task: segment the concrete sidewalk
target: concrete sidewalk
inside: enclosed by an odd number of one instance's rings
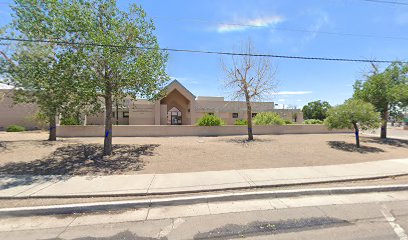
[[[0,176],[0,198],[54,197],[75,197],[144,195],[186,193],[223,190],[278,186],[339,181],[347,181],[363,179],[371,179],[390,176],[395,176],[408,174],[408,159],[394,159],[389,160],[350,164],[322,166],[282,168],[262,169],[253,169],[183,173],[159,174],[116,175],[110,176]]]

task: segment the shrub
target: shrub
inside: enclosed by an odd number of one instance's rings
[[[6,131],[9,132],[22,132],[26,130],[25,127],[17,125],[12,125],[8,126]]]
[[[302,123],[307,124],[323,124],[323,121],[318,119],[309,119],[307,120],[306,120]]]
[[[237,119],[234,123],[234,125],[247,125],[248,124],[247,120],[241,119]]]
[[[71,117],[63,117],[60,122],[61,125],[79,125],[79,121],[78,118],[70,116]]]
[[[224,125],[224,124],[223,120],[219,117],[214,115],[205,114],[204,116],[199,119],[198,118],[197,125],[200,126],[219,126]]]
[[[285,121],[281,118],[279,114],[272,112],[260,112],[262,113],[258,113],[253,119],[254,120],[254,124],[259,125],[284,125],[285,123]]]
[[[292,124],[294,123],[290,120],[288,120],[284,119],[285,124]]]

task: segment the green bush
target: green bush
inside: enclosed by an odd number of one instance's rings
[[[60,122],[61,125],[79,125],[79,121],[77,117],[69,116],[71,117],[63,117]]]
[[[234,125],[247,125],[248,124],[247,120],[241,119],[237,119],[234,123]]]
[[[303,122],[305,124],[323,124],[323,121],[318,119],[308,119]]]
[[[262,113],[258,113],[253,119],[255,125],[285,125],[285,120],[282,119],[279,114],[272,112],[260,112]]]
[[[284,119],[285,124],[292,124],[294,123],[290,120],[288,120]]]
[[[22,132],[26,130],[25,127],[17,125],[12,125],[8,126],[6,131],[9,132]]]
[[[224,125],[224,124],[223,120],[219,117],[214,115],[205,114],[204,116],[199,119],[198,118],[197,125],[200,126],[219,126]]]

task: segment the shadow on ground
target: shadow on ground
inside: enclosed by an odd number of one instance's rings
[[[349,152],[367,153],[372,153],[385,152],[381,148],[365,146],[360,146],[360,148],[357,148],[355,144],[347,143],[343,141],[327,141],[328,145],[332,148],[338,150]]]
[[[222,142],[232,143],[239,144],[245,147],[250,146],[252,144],[260,143],[265,142],[271,142],[274,140],[268,139],[262,139],[254,137],[254,140],[250,141],[249,142],[247,137],[238,137],[240,138],[225,139],[219,140]]]
[[[395,147],[399,147],[408,148],[408,140],[399,139],[395,139],[391,138],[383,139],[376,137],[365,137],[361,139],[362,144],[363,143],[374,143],[383,145],[387,145]]]
[[[6,142],[4,142],[0,141],[0,152],[1,152],[7,149],[7,145]]]
[[[152,156],[156,147],[160,146],[156,144],[138,145],[113,145],[113,152],[111,156],[102,157],[103,149],[103,145],[97,144],[74,144],[57,148],[56,151],[45,158],[29,162],[13,162],[0,166],[0,175],[87,175],[98,175],[121,174],[129,172],[142,170],[145,164],[141,159],[141,156]]]

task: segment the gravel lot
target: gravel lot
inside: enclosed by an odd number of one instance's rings
[[[0,132],[0,174],[56,174],[85,175],[151,173],[162,173],[240,169],[270,168],[341,164],[401,158],[408,158],[408,140],[391,140],[383,141],[374,137],[361,137],[362,148],[357,150],[354,146],[354,136],[350,134],[336,134],[270,135],[256,136],[254,142],[247,143],[244,136],[214,137],[117,137],[112,140],[118,145],[116,155],[109,158],[98,157],[98,144],[103,144],[103,138],[61,138],[56,142],[47,142],[47,132],[33,131],[34,132],[14,133]]]

